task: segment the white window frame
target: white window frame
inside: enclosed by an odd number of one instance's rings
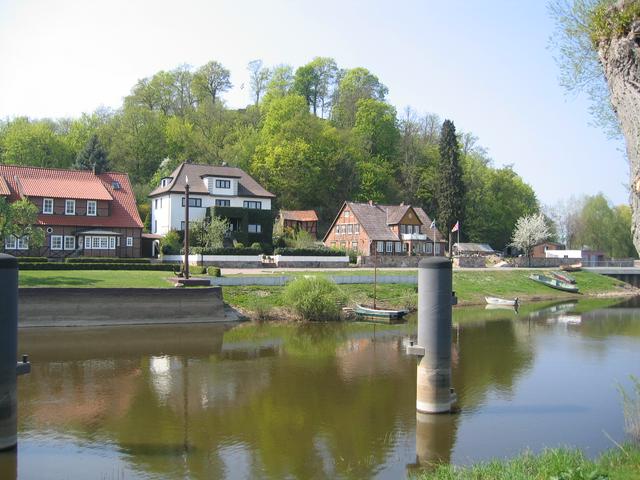
[[[438,255],[441,253],[441,245],[440,243],[436,243],[435,246],[435,254]]]
[[[426,243],[425,253],[430,254],[431,254],[433,250],[433,246],[432,243]]]
[[[63,249],[66,250],[75,250],[76,246],[76,240],[75,236],[64,236],[63,243]],[[71,241],[70,245],[67,244],[70,239]]]
[[[352,224],[348,224],[347,227],[347,233],[349,234],[353,234],[353,226]]]
[[[354,232],[355,234],[359,234],[360,228],[358,223],[357,222],[354,226]]]
[[[352,250],[357,250],[358,244],[358,242],[356,241],[352,241],[352,245],[351,246]]]
[[[133,237],[126,237],[126,246],[128,247],[132,247],[133,245]]]
[[[97,201],[93,200],[87,200],[87,204],[86,209],[87,207],[86,214],[88,216],[97,216]],[[94,206],[93,207],[93,213],[90,213],[90,205]]]
[[[395,242],[389,241],[388,242],[387,240],[385,249],[386,253],[393,253],[393,243]]]
[[[92,237],[90,236],[85,236],[84,241],[84,248],[87,250],[92,249]]]
[[[400,242],[394,242],[395,244],[395,252],[398,253],[402,253],[402,243]]]
[[[65,215],[75,215],[76,207],[76,201],[73,199],[66,199],[65,202]],[[72,206],[72,208],[71,209],[68,207]]]
[[[116,246],[116,238],[112,236],[110,236],[108,241],[108,245],[109,245],[108,249],[113,250],[115,250]]]
[[[350,214],[350,213],[348,210],[344,212],[344,216],[345,218],[349,218]]]
[[[43,198],[43,200],[42,213],[50,215],[54,213],[54,200],[51,198]],[[50,208],[46,208],[48,204],[50,204]]]
[[[378,253],[384,253],[384,242],[382,241],[376,241],[376,249]]]
[[[53,250],[63,250],[63,236],[61,235],[51,235],[50,240],[50,249]]]
[[[215,182],[215,188],[224,189],[231,189],[231,182],[230,180],[220,179],[216,179]]]
[[[17,241],[16,237],[12,235],[8,235],[10,236],[5,237],[5,250],[15,250]]]

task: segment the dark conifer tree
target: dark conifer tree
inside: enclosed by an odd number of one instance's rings
[[[99,142],[97,135],[94,134],[90,137],[82,151],[80,151],[76,157],[74,168],[80,170],[95,170],[96,174],[102,173],[109,170],[110,168],[106,153]]]
[[[437,192],[438,222],[437,226],[447,239],[453,225],[459,220],[464,227],[464,206],[466,189],[463,180],[463,175],[460,163],[460,151],[453,122],[449,120],[445,120],[442,126],[439,145],[440,160],[438,171]]]

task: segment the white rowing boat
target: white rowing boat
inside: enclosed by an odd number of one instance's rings
[[[486,303],[490,305],[507,306],[517,306],[518,304],[518,298],[516,297],[515,299],[511,300],[503,299],[495,297],[485,297]]]

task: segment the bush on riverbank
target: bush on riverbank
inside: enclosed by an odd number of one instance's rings
[[[320,321],[327,320],[334,320],[339,317],[342,305],[346,302],[346,297],[334,282],[322,277],[302,277],[291,282],[285,287],[283,297],[285,304],[303,319]]]
[[[575,480],[603,480],[611,478],[640,479],[640,447],[633,445],[626,445],[620,448],[607,452],[595,461],[587,459],[581,451],[561,449],[546,450],[540,455],[525,453],[515,458],[503,461],[499,460],[484,462],[468,467],[458,467],[450,465],[438,465],[434,470],[415,474],[413,478],[420,480],[521,480],[540,479]]]

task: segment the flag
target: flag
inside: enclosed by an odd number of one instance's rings
[[[436,227],[436,223],[434,219],[431,223],[430,228],[433,229]]]
[[[459,229],[459,222],[458,220],[454,226],[451,231],[452,233],[458,231]]]

